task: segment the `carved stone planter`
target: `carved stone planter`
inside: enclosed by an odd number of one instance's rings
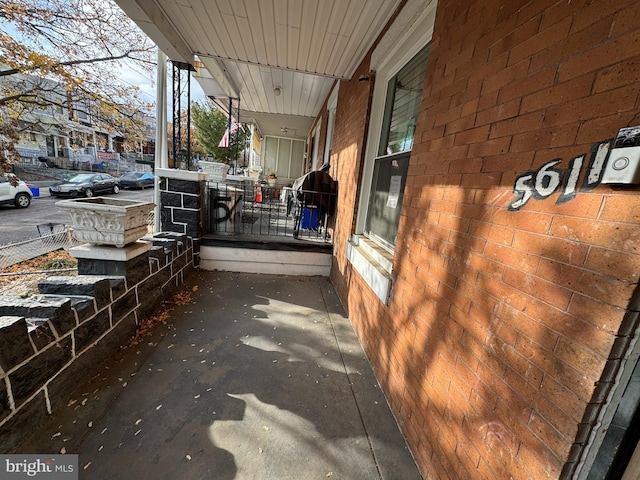
[[[79,241],[99,245],[112,245],[118,247],[122,247],[138,240],[147,234],[149,214],[156,205],[153,203],[130,200],[101,197],[57,201],[55,205],[70,213],[73,229],[73,236]]]

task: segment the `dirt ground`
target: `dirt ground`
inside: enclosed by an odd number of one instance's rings
[[[76,275],[78,270],[66,271],[59,271],[66,269],[77,267],[77,261],[69,255],[67,251],[63,250],[59,250],[30,260],[24,261],[14,265],[0,269],[0,295],[11,295],[24,296],[38,293],[37,287],[38,282],[50,276],[59,275]]]

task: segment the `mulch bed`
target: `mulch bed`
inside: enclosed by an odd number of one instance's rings
[[[0,269],[0,295],[13,295],[24,296],[38,293],[37,287],[38,282],[50,276],[57,275],[76,275],[78,271],[55,271],[58,270],[77,267],[77,261],[65,250],[59,250]]]

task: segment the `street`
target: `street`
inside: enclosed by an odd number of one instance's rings
[[[0,206],[0,245],[12,244],[39,237],[37,225],[52,223],[57,224],[70,224],[69,214],[54,205],[64,199],[48,196],[33,197],[30,207],[23,209],[19,209],[12,206]],[[154,202],[154,189],[148,188],[144,190],[122,190],[117,194],[110,194],[106,197]]]

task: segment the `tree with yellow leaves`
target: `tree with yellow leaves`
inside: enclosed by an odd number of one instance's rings
[[[90,113],[92,122],[99,124],[102,130],[138,135],[137,120],[150,106],[140,100],[138,89],[119,80],[117,73],[121,69],[133,67],[136,71],[152,71],[155,67],[155,47],[145,34],[110,0],[0,0],[0,139],[4,144],[0,152],[0,168],[5,168],[11,160],[12,147],[23,129],[39,123],[41,132],[51,127],[59,129],[67,121],[76,121],[84,114]]]

